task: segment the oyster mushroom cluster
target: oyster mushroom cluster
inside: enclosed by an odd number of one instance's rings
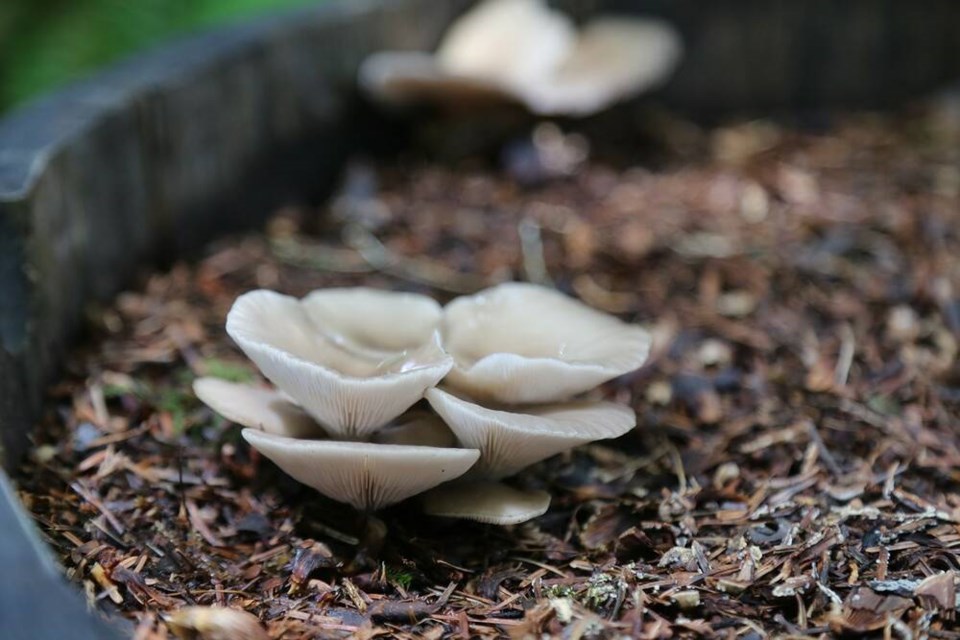
[[[683,44],[676,30],[664,21],[620,15],[600,16],[578,29],[568,16],[547,6],[545,0],[487,0],[476,5],[449,28],[435,53],[385,50],[368,57],[360,67],[359,83],[372,97],[389,104],[435,102],[456,105],[498,102],[516,102],[538,115],[586,116],[602,110],[617,102],[656,87],[669,77],[681,58]]]
[[[227,316],[226,331],[277,389],[202,377],[193,384],[196,395],[219,414],[245,427],[242,437],[292,477],[327,496],[368,513],[419,494],[425,513],[499,524],[516,524],[545,513],[551,498],[543,491],[521,491],[499,482],[527,466],[582,443],[621,436],[635,426],[635,413],[625,405],[577,398],[603,382],[638,368],[647,357],[651,340],[645,330],[588,307],[550,288],[509,282],[453,301],[444,308],[426,296],[364,288],[320,289],[300,299],[261,289],[239,296]],[[411,408],[425,398],[432,410]]]

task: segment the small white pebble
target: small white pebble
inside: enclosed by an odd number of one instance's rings
[[[699,592],[695,590],[688,590],[686,591],[680,591],[672,595],[672,599],[676,602],[681,609],[691,609],[699,606],[700,602]]]
[[[698,353],[698,358],[701,364],[706,367],[711,367],[729,364],[732,359],[732,348],[726,343],[717,339],[706,339],[700,346]]]
[[[766,219],[769,211],[769,197],[765,189],[757,183],[752,182],[745,185],[741,193],[740,200],[740,214],[743,219],[751,223],[759,223]]]
[[[886,331],[888,338],[893,341],[899,343],[913,342],[919,334],[920,330],[920,324],[918,316],[914,310],[910,307],[905,305],[900,305],[890,310],[887,318]]]

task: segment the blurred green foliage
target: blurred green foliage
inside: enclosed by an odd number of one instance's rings
[[[173,35],[268,10],[315,3],[319,0],[0,0],[0,111],[131,52],[144,48]]]

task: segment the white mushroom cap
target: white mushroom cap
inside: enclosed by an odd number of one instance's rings
[[[576,30],[571,20],[561,13],[551,10],[544,0],[488,0],[478,4],[450,26],[435,54],[438,67],[448,74],[491,81],[507,87],[522,87],[531,82],[538,82],[552,74],[570,54],[576,40]]]
[[[523,87],[553,73],[573,48],[576,36],[572,22],[564,15],[549,9],[543,0],[487,0],[476,5],[453,23],[447,31],[435,54],[419,52],[387,51],[372,54],[363,61],[358,72],[360,86],[369,93],[388,103],[401,104],[423,101],[459,106],[522,101],[519,94]]]
[[[504,525],[518,524],[539,516],[546,512],[549,507],[551,499],[550,495],[543,491],[522,491],[499,483],[489,482],[478,483],[455,483],[439,487],[425,494],[421,500],[424,512],[435,516],[468,519],[491,524]]]
[[[593,388],[606,381],[640,367],[649,353],[651,338],[645,330],[593,309],[552,289],[530,284],[505,283],[471,296],[454,299],[444,310],[443,329],[444,346],[456,361],[446,380],[451,386],[465,391],[474,397],[508,403],[537,403],[558,401]]]
[[[373,511],[398,502],[460,476],[478,460],[479,450],[349,442],[325,440],[303,440],[279,436],[252,429],[244,429],[242,435],[251,445],[293,478],[335,500],[347,503],[359,510]]]
[[[607,17],[593,20],[584,27],[571,54],[552,75],[538,83],[527,85],[523,91],[524,101],[533,112],[545,115],[588,115],[602,110],[615,103],[653,88],[665,81],[677,66],[682,55],[682,42],[676,30],[664,21],[619,17]]]
[[[259,429],[271,434],[296,438],[323,437],[325,433],[315,420],[281,393],[275,390],[248,384],[234,383],[211,377],[203,377],[195,380],[193,384],[194,393],[203,402],[230,421],[244,426]]]
[[[316,291],[302,300],[264,290],[253,291],[238,297],[227,317],[227,332],[270,380],[319,422],[331,437],[364,439],[422,398],[424,390],[435,385],[450,369],[452,361],[440,346],[436,327],[440,316],[439,306],[427,296],[356,288]]]
[[[473,403],[437,388],[427,390],[426,399],[449,426],[462,446],[480,450],[480,460],[470,472],[470,476],[497,479],[511,475],[534,463],[584,443],[622,436],[636,425],[636,415],[630,407],[610,402],[580,402],[524,408],[524,413],[487,408]]]
[[[419,101],[464,104],[511,101],[520,103],[533,113],[544,115],[586,116],[662,83],[677,66],[683,50],[680,34],[666,22],[622,16],[593,19],[578,35],[568,17],[549,8],[543,0],[489,0],[482,2],[452,24],[434,55],[408,52],[380,52],[363,61],[359,75],[360,85],[370,94],[386,102],[403,104]]]

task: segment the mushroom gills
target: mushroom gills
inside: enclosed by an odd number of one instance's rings
[[[636,425],[636,414],[630,407],[610,402],[579,402],[518,408],[507,410],[487,408],[439,388],[427,390],[426,399],[453,431],[462,446],[479,449],[481,453],[480,461],[470,472],[470,477],[497,479],[509,476],[534,463],[587,442],[618,437],[626,433]]]
[[[282,470],[296,480],[335,500],[349,504],[360,511],[371,512],[398,502],[461,476],[478,460],[479,450],[420,446],[350,442],[327,440],[303,440],[279,436],[248,428],[241,433],[249,444],[272,461]]]
[[[411,294],[360,289],[319,290],[301,300],[266,290],[253,291],[238,297],[227,317],[227,332],[268,379],[292,398],[334,438],[364,440],[421,399],[424,391],[438,383],[452,367],[452,360],[440,346],[438,328],[440,308],[432,299]],[[410,318],[399,323],[388,319],[406,316]]]

